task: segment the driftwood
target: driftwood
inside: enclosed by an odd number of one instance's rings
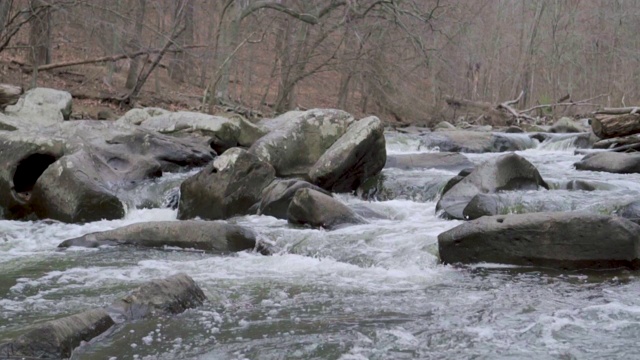
[[[605,108],[601,110],[595,112],[595,114],[610,115],[634,114],[640,112],[640,107],[624,107],[620,108]]]
[[[0,109],[4,110],[5,107],[11,105],[15,104],[23,93],[22,87],[6,84],[0,84]]]
[[[594,149],[609,149],[613,147],[638,143],[640,143],[640,134],[635,134],[624,137],[620,137],[598,140],[593,146]]]
[[[629,114],[614,116],[599,116],[597,115],[591,119],[591,126],[595,135],[602,139],[621,137],[640,133],[640,114],[632,113],[627,113]]]

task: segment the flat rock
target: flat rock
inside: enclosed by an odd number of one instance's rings
[[[620,217],[578,212],[553,212],[491,216],[487,216],[464,223],[439,235],[438,240],[441,261],[448,264],[470,264],[483,262],[532,266],[542,266],[566,269],[593,268],[640,267],[640,226]]]
[[[640,173],[640,154],[636,153],[601,152],[598,153],[588,154],[580,161],[574,164],[577,170],[583,170],[598,171],[623,174],[628,173]]]
[[[224,253],[255,249],[257,244],[256,235],[252,230],[238,225],[229,224],[221,221],[203,221],[188,220],[184,221],[165,221],[138,223],[108,231],[92,233],[76,238],[65,240],[58,247],[65,248],[73,246],[87,247],[92,248],[106,245],[113,246],[133,246],[149,248],[157,248],[174,247],[184,249],[192,249],[201,250],[211,253]]]

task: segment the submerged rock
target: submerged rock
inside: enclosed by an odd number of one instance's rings
[[[308,188],[304,188],[296,191],[288,209],[288,222],[292,224],[301,225],[306,225],[318,228],[333,229],[340,225],[365,223],[366,222],[352,210],[341,202],[334,198],[321,192]]]
[[[331,109],[313,109],[299,114],[283,123],[284,124],[261,138],[252,145],[248,151],[274,166],[277,175],[281,177],[294,176],[306,176],[310,169],[331,146],[343,135],[354,120],[352,116],[344,111]]]
[[[0,357],[4,359],[56,359],[69,358],[73,350],[83,342],[87,342],[104,332],[114,325],[114,321],[104,309],[96,309],[30,326],[24,334],[9,342],[0,345]]]
[[[308,173],[310,181],[327,190],[335,192],[350,192],[354,190],[368,178],[379,174],[386,162],[386,147],[383,123],[376,117],[371,116],[360,120],[352,124],[342,136],[328,149],[322,155]]]
[[[598,171],[623,174],[628,173],[640,173],[640,154],[634,153],[604,152],[600,152],[598,153],[588,154],[580,161],[574,164],[577,170],[583,170]]]
[[[558,212],[554,213],[540,213],[488,216],[464,223],[439,235],[438,240],[440,258],[444,263],[451,264],[459,263],[468,264],[483,262],[521,265],[546,266],[565,269],[588,268],[614,268],[622,266],[636,268],[640,267],[640,226],[620,217],[602,215],[579,212]]]
[[[207,298],[200,287],[195,283],[193,279],[184,273],[180,273],[163,279],[156,279],[144,284],[122,299],[112,303],[108,310],[118,321],[127,320],[127,321],[147,318],[151,317],[181,313],[188,309],[194,308],[202,305]]]
[[[57,247],[66,248],[73,246],[88,247],[92,248],[106,245],[113,246],[135,246],[149,248],[177,247],[183,249],[192,249],[201,250],[212,253],[225,253],[256,249],[257,245],[256,234],[251,230],[241,226],[219,221],[195,221],[165,221],[138,223],[108,231],[92,233],[76,238],[65,240]]]
[[[276,179],[267,187],[263,190],[258,212],[263,215],[267,215],[286,220],[288,218],[287,213],[290,204],[297,190],[304,188],[309,188],[329,195],[331,194],[317,186],[305,181],[293,179]]]
[[[442,195],[436,206],[436,211],[443,211],[443,216],[453,219],[464,219],[464,209],[477,194],[484,194],[507,190],[537,190],[542,187],[548,189],[548,185],[543,180],[535,166],[521,156],[510,153],[489,160],[478,166],[467,176],[460,180]]]
[[[245,150],[238,148],[234,148],[227,151],[216,159],[197,174],[183,182],[180,189],[181,193],[178,210],[178,219],[189,219],[198,217],[209,220],[224,219],[249,213],[249,209],[261,199],[263,189],[267,187],[275,177],[275,171],[271,165]]]

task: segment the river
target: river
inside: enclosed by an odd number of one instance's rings
[[[588,359],[637,357],[640,334],[640,282],[637,272],[624,270],[560,272],[546,269],[514,267],[497,264],[457,267],[440,265],[437,258],[437,235],[461,223],[435,217],[435,199],[397,199],[366,204],[388,218],[330,231],[289,228],[286,221],[264,216],[246,216],[228,220],[252,228],[278,252],[270,257],[248,252],[229,256],[215,256],[192,251],[156,250],[137,250],[129,248],[72,249],[62,252],[55,248],[61,241],[91,232],[106,230],[137,222],[176,219],[176,211],[162,208],[144,209],[143,204],[161,204],[162,194],[190,174],[173,174],[148,183],[127,195],[130,208],[125,219],[76,225],[42,221],[32,222],[0,221],[0,340],[10,338],[28,324],[107,305],[146,281],[183,272],[194,278],[209,298],[205,305],[172,317],[136,322],[117,327],[103,338],[76,350],[73,359],[521,359]],[[603,189],[592,191],[548,190],[504,195],[524,199],[518,209],[611,211],[611,203],[640,196],[640,176],[576,171],[571,165],[581,157],[574,155],[570,139],[518,152],[537,166],[544,179],[553,185],[576,179],[601,182]],[[388,154],[427,151],[408,137],[388,137]],[[456,174],[435,170],[384,170],[391,175],[444,180]],[[475,164],[498,154],[477,154],[468,156]],[[339,198],[351,205],[366,202],[343,194]]]

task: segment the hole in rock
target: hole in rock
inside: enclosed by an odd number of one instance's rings
[[[42,154],[33,154],[22,160],[18,164],[13,178],[14,188],[15,191],[20,194],[27,195],[31,192],[37,180],[48,167],[58,159],[52,155]]]

